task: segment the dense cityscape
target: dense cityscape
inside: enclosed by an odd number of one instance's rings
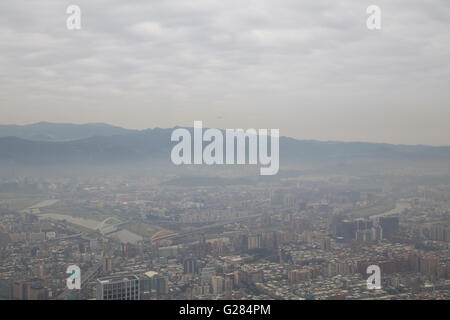
[[[359,176],[306,174],[268,183],[240,184],[231,178],[227,183],[190,179],[188,187],[185,180],[154,177],[66,178],[28,178],[3,180],[0,185],[0,295],[2,299],[88,299],[107,300],[124,299],[147,300],[170,299],[287,299],[291,300],[334,299],[450,299],[450,209],[449,186],[435,177],[420,185],[412,184],[407,176],[380,178]],[[378,265],[381,271],[381,289],[369,290],[366,282],[368,265]],[[68,290],[66,269],[71,265],[79,266],[81,273],[81,289]]]

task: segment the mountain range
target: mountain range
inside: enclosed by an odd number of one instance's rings
[[[124,135],[137,131],[123,128],[102,123],[76,124],[66,123],[60,123],[40,122],[28,125],[0,125],[0,137],[12,136],[28,140],[37,141],[66,141],[77,140],[87,138],[94,136],[101,136]]]
[[[170,136],[174,128],[163,129],[131,130],[100,123],[89,124],[41,123],[20,126],[12,125],[0,125],[0,164],[22,164],[26,165],[61,164],[118,164],[126,162],[154,160],[170,161],[170,151],[175,143],[170,141]],[[395,162],[406,162],[429,161],[445,163],[450,163],[450,146],[438,147],[417,145],[417,146],[359,142],[329,142],[309,140],[298,140],[286,137],[280,137],[280,163],[312,162],[335,163],[376,160]]]

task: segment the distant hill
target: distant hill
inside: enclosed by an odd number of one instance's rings
[[[127,162],[138,162],[156,159],[170,163],[170,152],[174,144],[169,140],[173,129],[151,129],[139,131],[129,130],[102,124],[75,125],[39,123],[34,125],[19,127],[9,130],[10,135],[16,132],[15,136],[0,137],[0,164],[48,165],[57,164],[65,165],[74,163],[81,164],[121,164]],[[450,147],[412,146],[356,142],[327,142],[298,140],[281,136],[280,141],[280,161],[281,165],[288,163],[293,164],[304,162],[337,165],[357,162],[366,164],[371,161],[378,161],[404,163],[427,161],[439,162],[445,164],[450,164]],[[51,135],[55,141],[38,141],[22,137],[33,134]],[[0,132],[5,133],[8,126],[1,126]],[[73,140],[77,135],[87,137]],[[18,128],[24,128],[23,132]]]
[[[95,136],[80,140],[51,142],[47,141],[33,141],[15,137],[4,137],[0,138],[0,163],[9,163],[33,165],[50,164],[70,164],[74,163],[85,164],[106,164],[127,161],[134,161],[145,160],[150,157],[156,157],[160,156],[169,150],[170,146],[167,137],[170,137],[169,129],[153,129],[124,135],[100,136]]]
[[[77,140],[97,136],[103,136],[122,135],[131,133],[136,131],[101,123],[78,124],[64,123],[58,123],[40,122],[35,124],[25,125],[0,125],[0,137],[6,137],[11,136],[34,141],[66,141]]]

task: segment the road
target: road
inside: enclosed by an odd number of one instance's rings
[[[151,241],[155,241],[171,239],[182,237],[187,235],[192,234],[198,233],[205,230],[214,228],[228,224],[247,220],[259,217],[262,215],[261,214],[255,215],[245,217],[237,218],[220,222],[202,227],[183,232],[166,235],[153,239]]]

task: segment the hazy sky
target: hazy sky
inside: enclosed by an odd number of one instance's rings
[[[51,0],[31,1],[0,1],[0,124],[23,124],[41,121],[82,123],[91,122],[104,122],[130,128],[170,127],[176,125],[193,125],[193,120],[203,120],[204,126],[224,128],[279,128],[281,135],[303,139],[369,141],[414,144],[450,145],[450,0],[444,0],[311,0],[307,1],[295,0],[218,0],[99,0]],[[366,8],[374,3],[382,9],[382,30],[371,31],[366,28]],[[66,9],[71,3],[81,7],[81,30],[66,29]]]

